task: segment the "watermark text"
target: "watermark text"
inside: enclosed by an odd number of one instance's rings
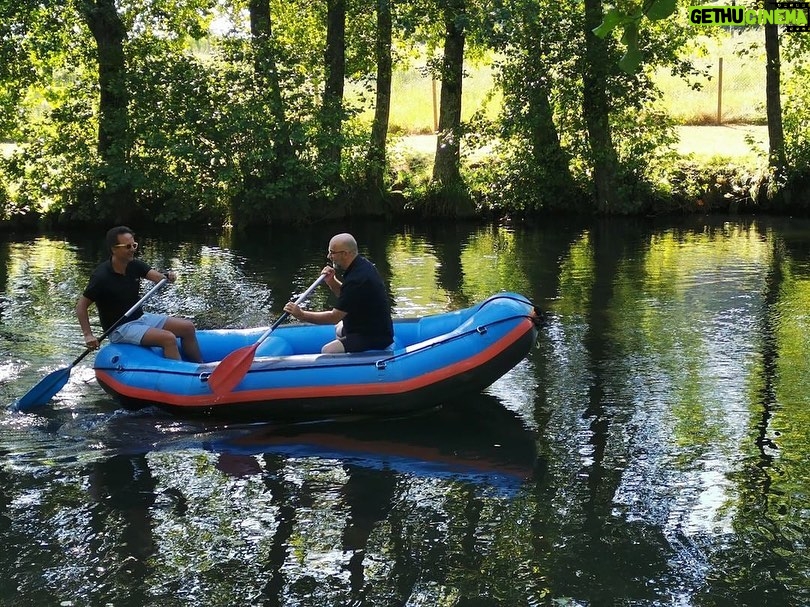
[[[694,25],[701,26],[751,26],[774,25],[784,26],[786,31],[810,31],[810,21],[807,17],[810,13],[810,3],[804,2],[784,2],[777,4],[775,9],[750,9],[738,6],[721,6],[717,5],[691,6],[688,10],[689,21]]]

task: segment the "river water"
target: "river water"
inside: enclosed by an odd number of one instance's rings
[[[142,256],[156,267],[176,269],[181,278],[150,301],[147,308],[191,317],[200,328],[266,326],[319,274],[331,234],[349,228],[390,285],[398,316],[416,316],[460,308],[504,289],[522,293],[548,312],[548,322],[529,357],[483,393],[399,418],[326,420],[297,424],[228,424],[179,419],[151,410],[125,412],[94,383],[91,356],[73,368],[69,382],[47,407],[31,415],[0,409],[0,605],[228,606],[235,605],[355,606],[688,605],[810,605],[810,222],[799,220],[731,217],[675,220],[608,220],[583,224],[550,219],[544,225],[390,226],[380,223],[270,231],[260,234],[138,233]],[[91,270],[104,257],[101,234],[0,235],[0,398],[9,405],[49,372],[67,366],[85,349],[72,310]],[[318,310],[331,304],[322,288],[309,305]]]

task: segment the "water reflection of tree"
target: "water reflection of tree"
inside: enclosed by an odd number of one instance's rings
[[[88,478],[90,493],[94,501],[90,513],[89,553],[97,556],[103,565],[87,572],[90,578],[99,576],[93,585],[94,600],[116,604],[148,604],[148,586],[145,582],[150,572],[149,559],[156,553],[150,509],[155,502],[156,483],[152,476],[145,454],[132,455],[116,455],[92,465]]]
[[[444,225],[430,224],[423,227],[420,231],[436,256],[438,263],[435,269],[435,279],[438,287],[448,293],[451,307],[455,309],[467,307],[472,303],[471,298],[463,290],[464,269],[462,259],[462,252],[469,243],[471,226],[467,224],[454,222],[450,225]]]
[[[0,576],[0,603],[7,597],[17,596],[20,586],[19,574],[11,574],[17,570],[18,563],[25,561],[21,557],[20,548],[28,544],[28,538],[16,533],[14,529],[14,513],[9,510],[9,506],[12,502],[17,492],[14,476],[6,471],[4,466],[0,466],[0,539],[3,543],[3,549],[0,553],[0,568],[8,574]],[[0,449],[0,460],[5,458],[10,454],[6,449]]]
[[[295,525],[296,519],[296,502],[295,497],[284,480],[284,473],[285,459],[281,457],[264,455],[265,469],[264,481],[272,497],[272,502],[278,509],[276,530],[271,540],[265,568],[268,575],[268,580],[261,590],[262,596],[269,607],[284,605],[284,589],[286,581],[284,577],[284,565],[288,556],[288,549]]]
[[[622,330],[616,327],[617,311],[628,305],[625,292],[617,291],[617,279],[623,273],[639,276],[645,231],[631,221],[599,222],[580,232],[565,254],[559,277],[560,293],[553,309],[562,316],[559,323],[552,317],[550,330],[554,341],[547,344],[541,337],[540,346],[550,348],[544,375],[539,382],[552,388],[560,382],[567,402],[543,399],[537,414],[538,423],[548,428],[538,449],[553,465],[548,474],[538,476],[537,505],[554,504],[565,514],[543,509],[534,517],[537,568],[545,572],[556,596],[574,596],[593,601],[610,601],[628,596],[647,601],[657,598],[655,589],[649,587],[646,580],[666,574],[669,547],[659,527],[642,519],[632,523],[616,515],[614,498],[623,481],[626,467],[631,462],[633,402],[638,402],[621,366],[625,355]],[[549,428],[550,423],[570,425]],[[552,366],[556,359],[564,368]]]
[[[787,426],[800,427],[802,418],[806,419],[806,398],[795,398],[786,387],[786,371],[800,364],[800,374],[807,358],[807,352],[797,352],[791,347],[796,326],[791,326],[791,316],[782,313],[782,309],[796,304],[789,299],[807,278],[791,273],[795,253],[802,262],[807,259],[806,242],[800,246],[804,251],[791,251],[786,241],[774,232],[765,231],[771,254],[765,278],[761,304],[754,334],[759,356],[756,375],[752,376],[750,446],[743,445],[744,454],[739,466],[730,476],[736,482],[735,536],[710,554],[713,570],[706,596],[722,596],[736,604],[754,604],[764,595],[773,604],[804,604],[810,596],[806,583],[810,559],[804,555],[808,535],[798,529],[806,529],[808,501],[806,495],[807,466],[795,464],[806,461],[806,442],[783,430]]]
[[[351,554],[347,567],[350,577],[350,604],[365,605],[368,588],[365,573],[364,561],[370,536],[380,522],[385,520],[388,514],[394,506],[397,484],[397,476],[392,471],[378,471],[350,465],[345,467],[348,479],[342,488],[343,497],[348,513],[342,536],[342,550]]]
[[[511,531],[503,534],[497,519],[525,535],[526,526],[514,525],[501,507],[509,502],[484,495],[486,484],[432,476],[430,471],[470,467],[484,478],[530,474],[534,457],[533,434],[527,431],[519,419],[490,398],[484,397],[449,408],[394,420],[357,419],[351,422],[266,427],[219,442],[218,469],[225,456],[228,474],[261,474],[271,502],[244,505],[249,512],[259,507],[275,521],[262,564],[267,579],[262,588],[264,605],[288,604],[294,600],[307,605],[335,604],[336,596],[342,597],[340,603],[372,606],[426,600],[435,586],[471,600],[482,595],[502,595],[510,577],[502,570],[517,567],[509,547],[518,543]],[[348,576],[332,575],[326,580],[320,574],[322,559],[335,560]],[[290,458],[272,453],[289,449],[322,454],[322,458]],[[250,452],[262,452],[263,470],[256,467]],[[234,458],[247,458],[245,465],[234,466]],[[329,538],[339,538],[336,555]],[[348,459],[340,462],[340,450],[345,450]],[[520,596],[524,589],[514,588],[509,591]],[[402,467],[419,472],[412,474],[398,470]],[[491,571],[493,576],[481,576],[481,570]]]

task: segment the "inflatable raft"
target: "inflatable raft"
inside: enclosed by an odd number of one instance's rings
[[[279,327],[260,344],[249,370],[234,389],[216,395],[207,382],[220,360],[238,348],[254,345],[265,329],[199,330],[198,338],[205,363],[166,360],[159,349],[121,344],[108,344],[98,351],[94,365],[97,382],[128,409],[155,406],[177,415],[214,416],[230,419],[268,420],[281,418],[401,412],[434,406],[449,398],[481,391],[510,370],[526,356],[536,341],[540,317],[536,308],[522,295],[504,292],[466,309],[413,319],[394,319],[395,340],[390,349],[348,354],[320,354],[321,346],[334,338],[334,327],[294,323]]]

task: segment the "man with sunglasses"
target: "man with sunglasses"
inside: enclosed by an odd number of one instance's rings
[[[105,242],[111,253],[110,258],[99,265],[92,274],[87,286],[77,302],[76,313],[87,347],[96,349],[100,343],[91,330],[89,318],[89,306],[94,303],[97,307],[102,327],[107,332],[140,298],[140,282],[143,277],[157,284],[165,277],[171,282],[176,281],[176,273],[169,271],[166,276],[135,256],[138,246],[131,229],[125,226],[117,226],[107,232]],[[188,360],[202,363],[202,358],[197,340],[195,328],[191,320],[144,312],[139,308],[108,335],[111,342],[161,347],[166,358],[180,360],[181,356],[176,339],[180,338],[183,352]]]
[[[296,319],[315,324],[336,324],[336,339],[323,346],[322,353],[357,352],[387,348],[393,341],[393,325],[391,315],[391,303],[384,283],[375,266],[366,258],[358,254],[358,244],[351,234],[343,233],[335,236],[330,240],[327,257],[332,261],[332,266],[327,265],[321,272],[327,276],[325,282],[339,299],[332,310],[319,312],[305,311],[292,302],[286,304],[284,310]],[[335,275],[336,270],[343,271],[343,281],[338,280]]]

